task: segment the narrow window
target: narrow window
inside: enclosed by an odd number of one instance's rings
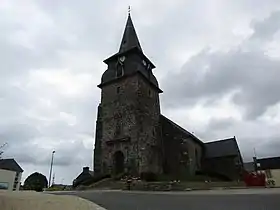
[[[151,90],[149,88],[148,94],[150,98],[152,94],[151,95]]]
[[[143,124],[141,120],[140,122],[140,126],[139,124],[140,130],[140,132],[143,132]]]
[[[195,149],[195,155],[196,167],[199,168],[200,164],[200,162],[197,149]]]
[[[106,162],[103,162],[102,166],[103,164],[102,169],[103,173],[106,173],[107,171],[107,166]]]
[[[120,121],[117,121],[115,131],[115,136],[118,137],[122,134],[122,126]]]
[[[117,93],[121,92],[120,91],[120,87],[117,87]]]
[[[118,62],[116,69],[116,77],[120,77],[123,76],[124,71],[123,70],[123,66],[119,63]]]

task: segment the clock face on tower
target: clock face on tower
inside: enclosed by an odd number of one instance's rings
[[[145,60],[142,60],[143,65],[146,67],[147,64]]]
[[[121,56],[119,59],[119,60],[122,64],[125,60],[127,58],[125,56]]]

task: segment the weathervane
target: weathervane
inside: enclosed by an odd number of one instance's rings
[[[128,9],[128,13],[130,16],[131,10],[131,6],[129,6]]]

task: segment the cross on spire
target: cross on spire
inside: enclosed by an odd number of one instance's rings
[[[131,6],[128,6],[128,13],[130,16],[131,10]]]

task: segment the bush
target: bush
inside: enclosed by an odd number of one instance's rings
[[[140,175],[141,180],[143,180],[149,182],[157,181],[158,179],[157,175],[155,173],[151,172],[142,172]]]
[[[34,190],[38,192],[42,192],[44,187],[45,189],[48,185],[48,182],[46,177],[43,174],[36,172],[27,177],[24,183],[24,189],[27,190]]]

